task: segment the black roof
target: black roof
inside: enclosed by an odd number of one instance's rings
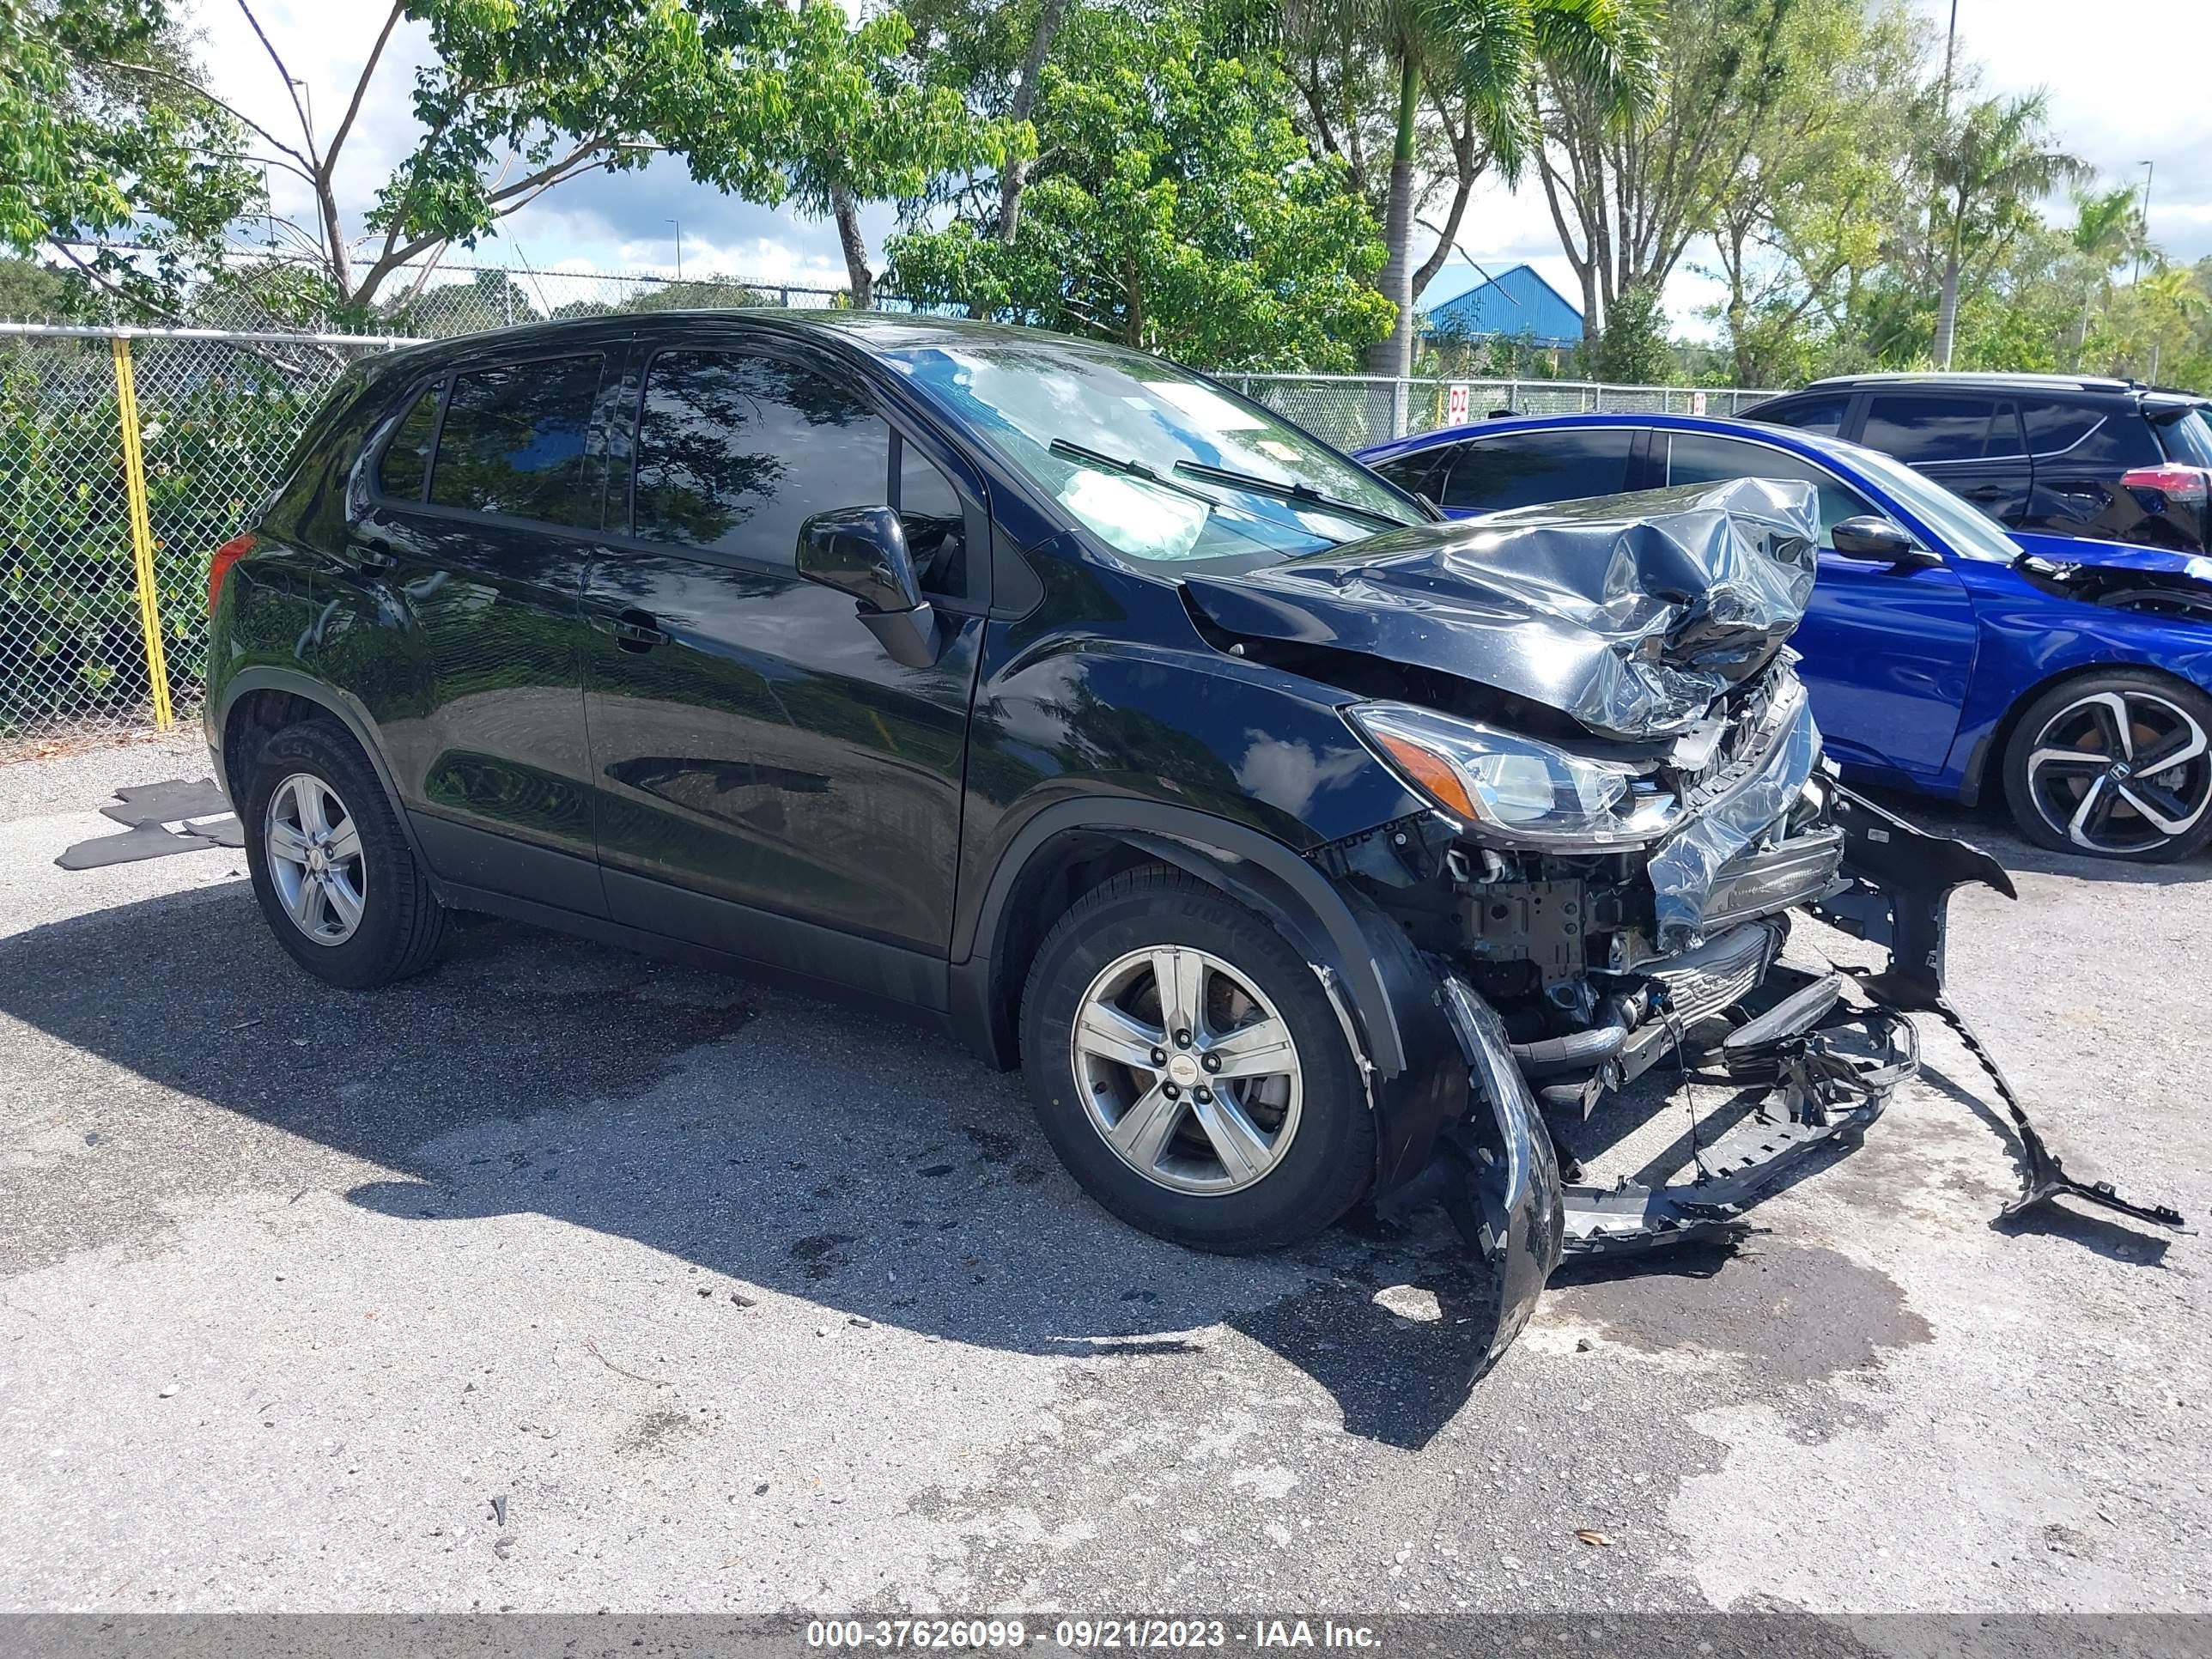
[[[2204,402],[2204,395],[2183,388],[2154,386],[2136,380],[2095,375],[2004,371],[1911,371],[1873,372],[1826,377],[1810,383],[1803,391],[1838,391],[1872,386],[2031,390],[2059,392],[2148,395]]]

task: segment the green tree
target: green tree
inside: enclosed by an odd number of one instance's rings
[[[1638,385],[1662,384],[1673,378],[1674,365],[1662,295],[1656,283],[1644,283],[1622,291],[1608,312],[1595,366],[1601,379],[1622,384]]]
[[[1852,362],[1852,319],[1858,288],[1881,269],[1891,245],[1893,204],[1918,195],[1911,138],[1929,95],[1923,85],[1929,32],[1894,3],[1870,7],[1862,0],[1796,0],[1775,46],[1778,87],[1742,160],[1725,182],[1711,212],[1712,274],[1725,284],[1726,298],[1711,309],[1729,357],[1725,377],[1741,386],[1782,386]]]
[[[69,278],[55,268],[32,259],[0,258],[0,319],[35,320],[59,318],[73,309],[76,295]]]
[[[889,198],[919,198],[939,174],[997,165],[1004,178],[1017,179],[1030,147],[1026,99],[1017,98],[1006,119],[973,114],[957,89],[926,76],[911,25],[897,11],[880,13],[853,29],[836,5],[813,3],[799,13],[811,33],[805,50],[791,53],[787,95],[803,117],[803,142],[786,173],[792,196],[801,210],[832,219],[839,236],[853,307],[865,310],[872,304],[874,279],[859,214],[863,202]]]
[[[892,277],[903,295],[1126,342],[1214,367],[1353,368],[1359,348],[1387,331],[1391,313],[1369,284],[1382,255],[1370,217],[1330,167],[1312,162],[1285,107],[1291,88],[1272,68],[1212,52],[1191,18],[1179,11],[1077,6],[1062,26],[1063,52],[1044,69],[1032,114],[1038,149],[1012,242],[1001,241],[988,198],[942,229],[909,228],[890,241]]]
[[[2121,185],[2100,192],[2075,192],[2076,221],[2071,234],[2074,250],[2096,274],[2096,280],[2083,299],[2075,345],[2074,367],[2079,368],[2090,328],[2092,307],[2100,303],[2109,309],[2112,273],[2142,245],[2142,227],[2136,192],[2130,185]]]
[[[1940,197],[1938,230],[1943,240],[1942,274],[1932,354],[1936,365],[1948,369],[1953,363],[1961,282],[1978,252],[1993,259],[2035,221],[2034,203],[2086,172],[2084,163],[2057,148],[2049,131],[2047,99],[2039,94],[1978,100],[1938,132],[1928,157],[1929,175]]]
[[[258,198],[259,173],[242,155],[246,125],[214,102],[200,86],[186,39],[161,0],[0,0],[0,245],[26,257],[41,252],[64,260],[89,281],[151,304],[165,277],[172,289],[180,270],[204,260],[233,219]],[[124,232],[152,252],[134,260],[112,250],[88,255],[82,246]]]
[[[1543,134],[1540,175],[1557,234],[1581,287],[1586,342],[1601,340],[1611,307],[1632,289],[1662,286],[1697,237],[1716,228],[1722,204],[1747,173],[1788,98],[1811,77],[1818,46],[1805,40],[1813,21],[1801,15],[1819,0],[1674,0],[1663,8],[1638,1],[1656,40],[1659,96],[1647,111],[1624,112],[1613,75],[1591,76],[1586,57],[1565,54],[1547,62],[1537,95]]]
[[[1474,180],[1491,167],[1517,182],[1525,161],[1541,146],[1530,94],[1542,64],[1569,75],[1609,117],[1628,118],[1648,108],[1656,91],[1656,67],[1645,0],[1285,0],[1281,9],[1287,58],[1306,65],[1307,112],[1322,153],[1343,155],[1346,138],[1357,140],[1364,123],[1340,118],[1346,98],[1364,108],[1378,89],[1390,114],[1389,161],[1380,198],[1385,256],[1377,287],[1396,309],[1390,333],[1367,354],[1370,371],[1398,377],[1410,373],[1415,331],[1414,297],[1447,255]],[[1454,194],[1429,263],[1417,266],[1412,248],[1423,189],[1419,174],[1425,125],[1452,159]],[[1349,188],[1372,190],[1371,176],[1363,169],[1341,174]]]
[[[222,228],[251,213],[314,265],[340,314],[367,315],[410,270],[421,297],[437,258],[449,246],[472,247],[506,218],[587,173],[636,169],[660,152],[679,155],[696,180],[751,199],[834,210],[837,200],[913,191],[934,167],[982,159],[1004,140],[897,69],[911,32],[895,12],[854,21],[828,0],[391,0],[333,125],[319,129],[281,45],[240,0],[267,58],[267,95],[225,105],[201,82],[161,0],[0,0],[0,235],[21,251],[118,229],[197,236],[202,269],[213,265]],[[366,201],[343,201],[337,180],[401,20],[426,26],[433,60],[414,75],[414,143]],[[301,180],[312,205],[298,220],[264,212],[263,170]]]

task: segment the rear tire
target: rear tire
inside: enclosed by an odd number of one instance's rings
[[[1103,1206],[1141,1230],[1185,1245],[1225,1253],[1256,1252],[1305,1239],[1333,1224],[1369,1190],[1375,1157],[1374,1120],[1340,1020],[1310,964],[1267,922],[1189,875],[1156,866],[1117,876],[1079,899],[1041,945],[1021,1006],[1024,1063],[1041,1127],[1069,1172]]]
[[[2022,712],[2002,757],[2006,801],[2022,833],[2042,847],[2081,856],[2150,862],[2169,862],[2191,856],[2212,841],[2212,701],[2194,688],[2147,671],[2117,668],[2086,674],[2054,687]]]
[[[351,735],[333,723],[317,720],[282,729],[269,738],[252,765],[240,816],[252,888],[277,943],[306,970],[329,983],[352,989],[374,988],[419,973],[431,964],[442,939],[447,913],[433,894],[374,769]]]

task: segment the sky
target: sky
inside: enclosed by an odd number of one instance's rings
[[[2090,25],[2078,0],[1957,0],[1960,55],[1984,65],[1986,88],[1996,93],[2047,89],[2060,140],[2108,183],[2143,181],[2145,161],[2154,164],[2149,221],[2153,240],[2185,263],[2212,252],[2212,101],[2203,91],[2212,53],[2212,7],[2199,0],[2100,0]],[[686,275],[715,272],[756,281],[843,285],[836,236],[828,222],[732,199],[690,181],[680,163],[663,158],[640,173],[580,179],[509,219],[481,254],[487,263],[673,274],[679,223]],[[305,82],[319,130],[334,126],[384,13],[381,5],[313,0],[255,0],[256,12],[291,74]],[[340,199],[366,203],[415,132],[410,98],[414,67],[428,57],[421,26],[403,23],[373,84],[341,167]],[[1477,191],[1457,240],[1475,262],[1492,272],[1527,261],[1573,302],[1578,295],[1540,192],[1532,180],[1516,194],[1495,184]],[[289,108],[281,76],[232,0],[199,0],[194,21],[215,91],[258,115]],[[1719,295],[1693,249],[1667,289],[1668,308],[1680,332],[1696,337],[1708,331],[1697,314]],[[1431,289],[1438,299],[1474,281],[1473,271],[1455,261]],[[871,247],[878,254],[892,212],[886,205],[868,211]],[[1952,0],[1909,0],[1940,31]],[[270,181],[280,211],[305,188],[279,173]]]

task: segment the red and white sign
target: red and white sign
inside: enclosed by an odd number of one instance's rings
[[[1690,414],[1696,416],[1701,416],[1706,414],[1707,398],[1705,392],[1700,390],[1692,392]]]
[[[1470,387],[1464,384],[1454,384],[1449,388],[1448,396],[1447,424],[1455,425],[1464,423],[1468,420],[1470,410]]]

